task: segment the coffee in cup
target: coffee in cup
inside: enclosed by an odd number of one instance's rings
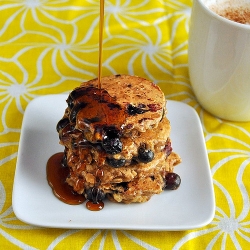
[[[217,14],[232,21],[234,21],[242,24],[246,24],[250,25],[250,3],[247,1],[242,1],[244,0],[238,1],[229,0],[227,1],[223,0],[225,1],[220,0],[222,1],[217,1],[209,6],[209,8]]]

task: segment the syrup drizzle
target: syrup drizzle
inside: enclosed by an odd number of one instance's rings
[[[100,13],[99,30],[99,55],[98,72],[98,88],[101,89],[101,85],[102,67],[102,62],[103,40],[103,36],[104,18],[104,0],[100,0]]]

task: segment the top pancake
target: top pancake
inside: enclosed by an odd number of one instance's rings
[[[163,116],[165,111],[165,97],[163,93],[159,87],[152,82],[146,79],[137,76],[123,75],[110,75],[112,76],[101,77],[101,88],[106,90],[109,94],[128,114],[123,125],[123,133],[135,130],[142,132],[152,128],[157,127]],[[81,87],[85,87],[89,86],[98,87],[98,79],[95,79],[88,81],[81,84]]]

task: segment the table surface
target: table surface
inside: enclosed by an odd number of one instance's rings
[[[107,230],[91,229],[69,229],[41,228],[26,224],[17,219],[12,208],[12,193],[22,121],[26,107],[31,100],[41,95],[67,93],[82,82],[96,77],[98,73],[98,40],[99,0],[2,0],[0,4],[0,108],[1,115],[0,132],[0,249],[146,249],[197,249],[197,245],[202,249],[246,249],[250,244],[250,202],[249,198],[250,188],[250,123],[231,122],[219,119],[203,110],[196,100],[189,81],[187,57],[189,23],[192,5],[192,0],[143,0],[139,1],[123,0],[105,0],[105,23],[103,49],[103,75],[117,74],[121,73],[141,76],[151,80],[161,87],[167,99],[183,102],[195,108],[199,116],[203,130],[213,181],[216,205],[215,216],[211,223],[201,228],[191,230],[170,232],[166,231]]]

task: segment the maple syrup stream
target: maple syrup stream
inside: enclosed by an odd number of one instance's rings
[[[71,186],[67,185],[66,179],[70,172],[69,168],[62,163],[63,161],[64,153],[60,152],[62,153],[57,153],[51,156],[48,161],[46,169],[47,173],[47,178],[48,182],[57,198],[66,203],[71,205],[75,205],[83,203],[86,200],[84,196],[76,193]],[[98,78],[98,88],[101,89],[102,64],[103,37],[104,17],[104,0],[100,0],[100,10],[99,33],[99,43]],[[88,210],[94,211],[98,211],[104,208],[104,204],[102,201],[95,203],[91,201],[87,201],[86,206]],[[97,169],[97,177],[103,174],[101,169]],[[98,186],[98,180],[97,183]]]
[[[104,0],[100,0],[100,11],[99,30],[99,47],[98,74],[98,88],[101,89],[101,85],[102,69],[102,63],[103,45],[103,37],[104,19]],[[86,204],[87,209],[93,211],[98,211],[104,208],[104,203],[101,201],[95,203],[92,201],[88,200]],[[98,169],[97,172],[96,178],[98,179],[97,184],[98,186],[99,178],[100,176],[104,174],[103,173],[102,169]],[[100,98],[102,99],[102,95]],[[101,91],[100,91],[101,93],[103,92]]]
[[[103,41],[103,37],[104,19],[104,0],[100,0],[100,13],[99,30],[99,53],[98,70],[98,88],[101,89],[101,85],[102,67],[102,63]]]

